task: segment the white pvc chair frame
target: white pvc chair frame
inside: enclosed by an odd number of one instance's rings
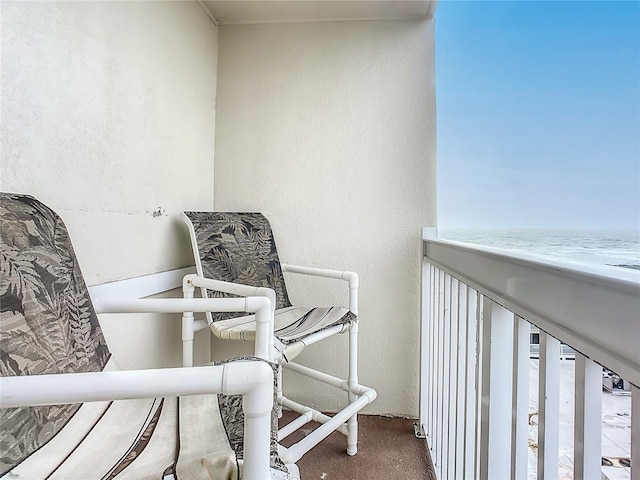
[[[358,323],[352,324],[349,329],[349,371],[347,379],[342,379],[296,363],[290,362],[303,348],[342,331],[344,326],[339,325],[323,330],[306,337],[302,341],[290,343],[282,353],[274,347],[273,322],[269,326],[270,336],[269,345],[270,359],[288,369],[345,391],[348,397],[348,406],[331,417],[315,409],[298,403],[285,397],[282,392],[282,378],[279,374],[276,403],[301,415],[278,431],[278,441],[282,440],[309,422],[314,421],[322,424],[298,442],[287,448],[279,445],[279,453],[285,463],[295,463],[306,453],[334,431],[338,431],[347,437],[347,454],[353,457],[357,452],[357,412],[374,400],[377,395],[375,390],[358,384],[357,367],[357,343]],[[268,298],[275,311],[276,295],[272,289],[245,285],[205,278],[197,275],[186,275],[183,287],[184,298],[193,298],[195,288],[201,288],[204,296],[207,289],[243,296],[263,296]],[[349,285],[349,309],[353,314],[358,315],[358,276],[355,272],[341,271],[281,264],[283,272],[310,275],[347,281]],[[184,315],[183,320],[183,366],[193,365],[193,332],[209,327],[205,320],[194,321],[193,316]]]
[[[98,401],[149,398],[160,396],[194,395],[216,393],[232,395],[243,395],[243,409],[245,413],[244,438],[244,459],[241,472],[243,480],[271,480],[270,465],[270,438],[271,412],[273,405],[273,372],[270,366],[263,362],[243,362],[229,362],[220,366],[206,366],[195,368],[173,368],[121,371],[0,377],[0,408],[62,404]],[[197,312],[238,312],[255,313],[258,326],[255,345],[255,356],[268,360],[269,344],[268,326],[273,324],[273,310],[270,300],[264,297],[249,297],[228,299],[174,299],[94,300],[94,306],[98,314],[117,313],[170,313]]]

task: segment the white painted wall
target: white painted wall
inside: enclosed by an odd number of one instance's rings
[[[418,398],[421,227],[436,224],[435,168],[434,20],[408,21],[349,22],[231,26],[220,26],[215,169],[215,209],[220,210],[263,211],[272,222],[283,262],[352,270],[360,273],[360,381],[377,389],[379,397],[367,412],[417,416]],[[342,336],[309,348],[299,359],[317,366],[326,362],[332,371],[345,375],[347,337]],[[335,289],[330,281],[301,283],[297,277],[290,288],[292,298],[299,303],[328,302],[335,293],[346,302],[346,289],[340,281]],[[335,410],[344,395],[290,377],[287,386],[300,398],[325,410]],[[225,348],[217,342],[213,346],[220,353]]]
[[[32,194],[56,210],[66,222],[87,281],[90,285],[193,264],[186,235],[174,216],[183,209],[212,209],[215,106],[217,58],[217,29],[196,2],[1,2],[2,58],[1,99],[2,153],[0,166],[2,191]],[[179,361],[180,326],[173,318],[157,319],[147,317],[103,322],[109,344],[125,365],[170,365]]]

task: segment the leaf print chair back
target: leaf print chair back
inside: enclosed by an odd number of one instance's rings
[[[182,298],[157,300],[108,298],[91,299],[64,223],[53,211],[31,196],[0,193],[0,408],[0,477],[32,479],[177,479],[190,480],[216,478],[277,479],[298,479],[295,466],[286,467],[277,455],[277,415],[270,411],[274,395],[274,370],[266,360],[271,333],[258,335],[256,350],[264,359],[253,357],[206,367],[119,371],[102,334],[97,313],[135,312],[234,311],[256,314],[265,325],[272,323],[272,306],[264,297],[245,299],[186,300]]]
[[[280,263],[275,241],[269,221],[259,213],[209,212],[188,212],[182,216],[189,230],[197,273],[186,281],[193,288],[184,291],[187,297],[192,297],[194,288],[199,288],[204,298],[234,296],[263,295],[271,299],[274,306],[274,335],[271,341],[271,360],[290,370],[345,391],[347,405],[332,417],[284,396],[281,376],[278,382],[277,404],[301,415],[280,430],[278,436],[280,441],[312,420],[322,424],[299,442],[287,448],[280,446],[280,452],[285,462],[295,462],[334,430],[347,436],[347,455],[357,454],[357,412],[375,399],[376,393],[373,389],[360,385],[357,377],[358,287],[358,275],[353,272],[304,267]],[[346,281],[349,292],[349,304],[345,306],[302,306],[291,304],[285,282],[284,273],[311,275]],[[348,351],[348,379],[342,379],[293,362],[294,358],[306,347],[335,335],[349,332]],[[253,340],[256,335],[256,324],[254,315],[207,314],[207,323],[213,335],[224,340]],[[183,344],[184,366],[191,365],[193,354],[193,332],[199,328],[197,323],[189,318],[183,320]]]

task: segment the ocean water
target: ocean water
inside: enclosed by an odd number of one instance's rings
[[[570,262],[594,265],[607,265],[640,270],[640,231],[636,230],[553,230],[531,229],[439,229],[438,234],[441,239],[454,240],[507,249],[520,252],[525,252]]]

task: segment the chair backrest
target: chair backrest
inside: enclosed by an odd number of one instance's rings
[[[99,371],[103,369],[110,355],[64,223],[54,212],[31,196],[0,193],[0,375],[5,376]],[[2,454],[0,474],[5,473],[50,440],[75,413],[80,405],[56,405],[52,406],[4,409],[0,410],[0,450]]]
[[[271,227],[267,219],[259,213],[213,212],[184,212],[192,226],[191,233],[195,259],[198,274],[213,279],[272,289],[276,292],[276,309],[291,306]],[[214,314],[211,319],[215,321],[235,316],[234,314]],[[208,296],[228,296],[215,292],[210,292]]]

